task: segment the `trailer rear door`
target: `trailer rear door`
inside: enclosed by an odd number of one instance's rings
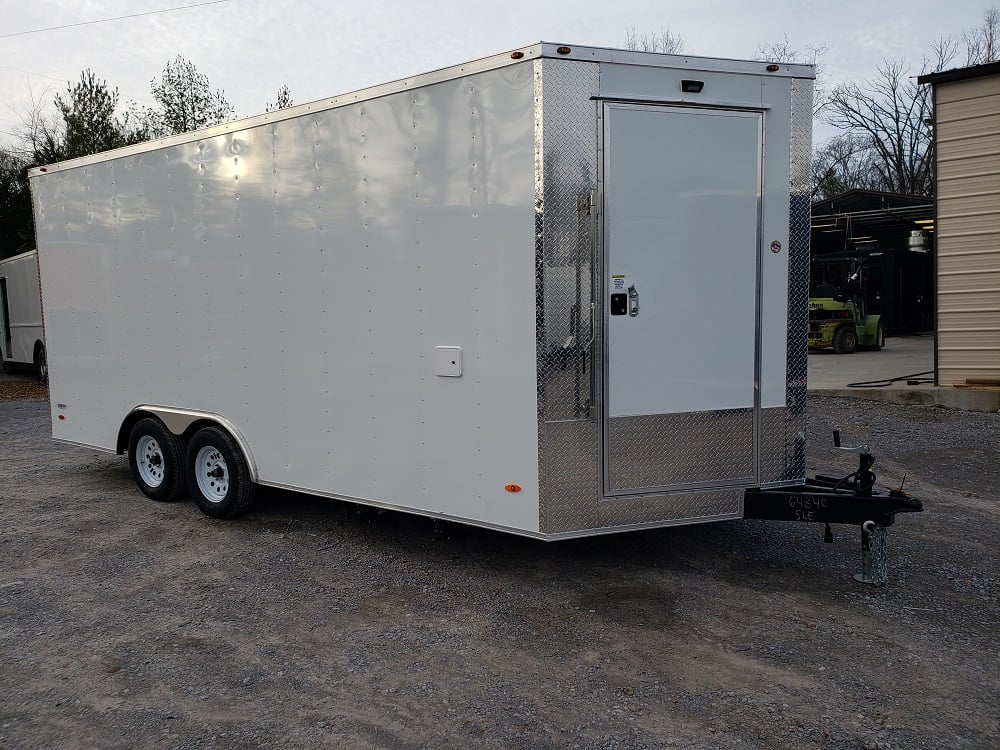
[[[618,495],[753,484],[756,480],[759,350],[759,283],[763,112],[608,103],[604,105],[605,300],[604,457],[605,494]]]

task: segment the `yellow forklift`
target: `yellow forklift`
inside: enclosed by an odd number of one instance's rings
[[[818,281],[812,289],[809,301],[809,320],[808,343],[810,350],[832,349],[839,354],[850,354],[862,348],[878,351],[885,345],[885,336],[880,314],[869,314],[865,291],[865,267],[857,258],[825,258],[814,262],[813,279]]]

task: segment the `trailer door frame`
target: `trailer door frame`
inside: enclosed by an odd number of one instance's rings
[[[603,391],[602,426],[603,486],[605,498],[752,485],[758,482],[761,346],[761,259],[763,216],[764,110],[701,107],[605,101],[602,108],[603,260]]]

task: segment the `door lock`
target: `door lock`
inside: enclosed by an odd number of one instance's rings
[[[638,293],[634,284],[628,287],[628,313],[630,317],[637,317],[639,312]]]

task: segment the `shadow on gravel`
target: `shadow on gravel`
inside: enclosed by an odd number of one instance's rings
[[[853,562],[857,544],[855,527],[834,529],[839,545],[823,545],[823,526],[745,521],[726,521],[610,534],[558,541],[544,541],[460,523],[436,521],[423,516],[353,504],[289,491],[260,487],[255,508],[237,523],[270,528],[273,532],[323,530],[335,549],[339,543],[333,540],[342,535],[356,542],[380,547],[379,551],[395,557],[418,551],[465,565],[470,561],[493,572],[514,569],[526,574],[566,581],[604,577],[617,581],[655,570],[666,570],[683,576],[694,572],[737,585],[783,585],[772,580],[775,569],[787,568],[789,572],[826,576],[841,575],[829,569],[831,547],[847,545],[850,551],[837,550]],[[632,601],[648,600],[648,592],[636,591]],[[624,588],[613,596],[624,596]]]

